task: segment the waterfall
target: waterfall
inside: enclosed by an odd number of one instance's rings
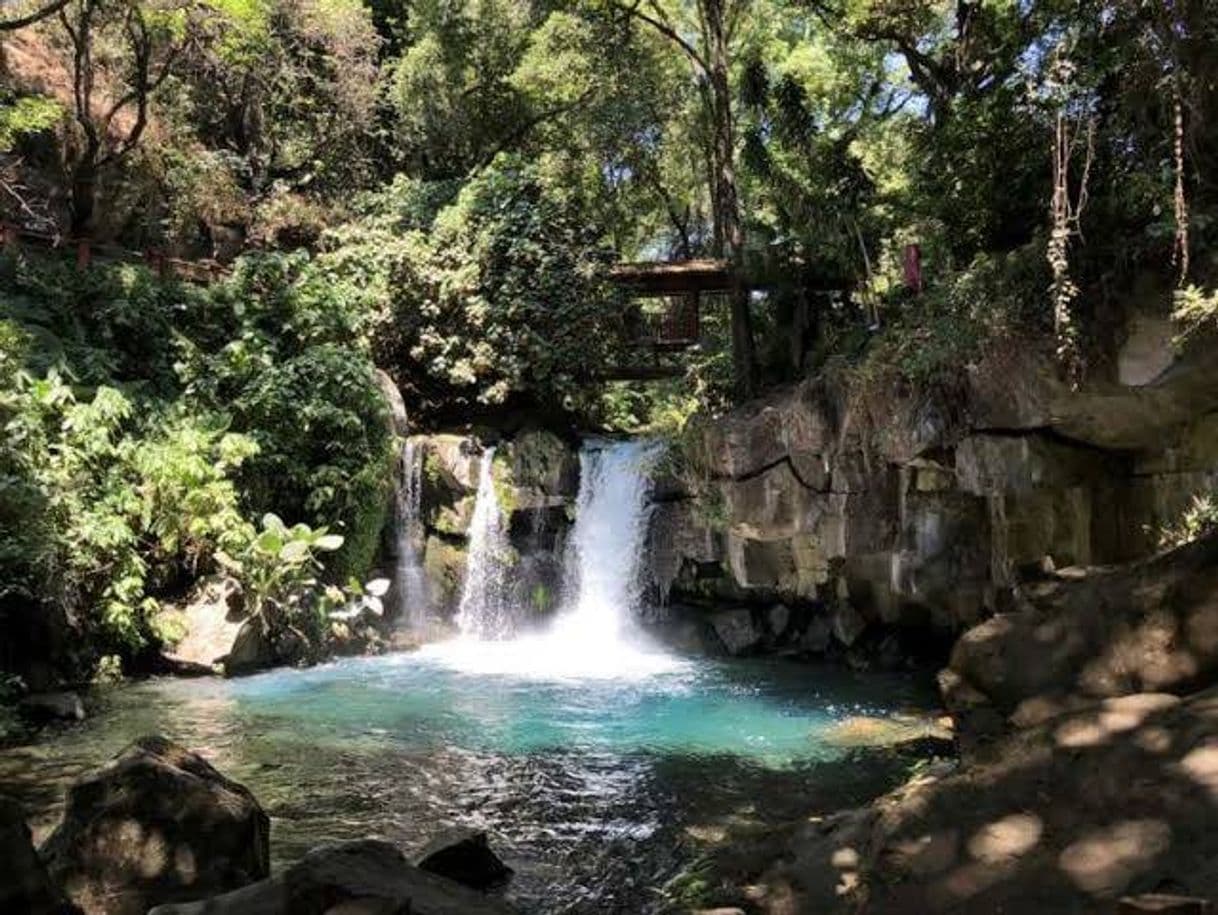
[[[508,675],[538,679],[614,678],[636,679],[683,670],[688,664],[653,645],[634,623],[642,594],[641,575],[642,555],[652,506],[649,499],[649,469],[659,450],[654,443],[634,441],[616,442],[592,440],[581,451],[581,474],[576,519],[564,557],[565,595],[558,617],[547,631],[512,637],[520,608],[509,608],[504,598],[507,567],[501,556],[508,548],[490,477],[490,456],[484,460],[471,538],[466,587],[457,619],[464,638],[424,648],[425,655],[468,673]]]
[[[412,631],[419,632],[426,628],[430,607],[430,594],[422,559],[423,531],[420,509],[424,440],[413,436],[405,441],[401,456],[401,473],[396,503],[397,523],[397,576],[399,617]]]
[[[643,441],[610,442],[593,440],[586,443],[580,454],[581,477],[576,506],[576,520],[565,559],[564,576],[570,598],[557,622],[555,631],[573,645],[580,644],[593,651],[619,642],[632,633],[642,591],[641,570],[643,546],[653,506],[648,498],[650,486],[649,471],[659,449],[654,443]]]
[[[474,510],[470,526],[467,566],[459,608],[455,621],[462,635],[482,640],[507,638],[514,634],[515,616],[507,602],[507,580],[511,550],[493,481],[494,448],[488,448],[482,456]]]

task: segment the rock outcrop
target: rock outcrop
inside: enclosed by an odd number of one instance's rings
[[[948,670],[940,677],[949,707],[967,721],[987,705],[1016,726],[1028,725],[1095,700],[1141,692],[1183,692],[1218,681],[1218,535],[1216,531],[1189,545],[1129,566],[1069,571],[1023,588],[1020,610],[1000,614],[965,632],[953,649]]]
[[[1218,471],[1218,358],[1202,350],[1138,387],[1110,383],[1075,392],[1056,380],[1052,365],[1032,352],[1011,348],[972,366],[951,394],[882,386],[834,373],[814,377],[701,426],[683,450],[682,488],[668,485],[653,518],[651,575],[656,592],[677,602],[823,606],[839,646],[862,633],[858,622],[875,634],[893,626],[952,634],[1010,606],[1014,587],[1063,567],[1123,562],[1153,553],[1158,531],[1175,521],[1197,493],[1213,490]],[[1127,377],[1145,380],[1144,365]]]
[[[78,911],[66,902],[51,881],[44,866],[32,844],[31,835],[20,806],[0,797],[0,912],[28,915],[69,915]]]
[[[504,903],[408,864],[399,851],[388,843],[367,839],[316,848],[295,864],[274,877],[214,898],[179,904],[157,906],[148,915],[340,915],[507,915],[510,911]]]
[[[543,613],[553,608],[561,577],[561,546],[569,528],[579,480],[579,460],[574,446],[545,430],[527,430],[496,444],[492,474],[500,510],[504,514],[516,565],[511,584],[515,589],[514,603]],[[481,465],[487,450],[476,437],[450,434],[416,437],[423,461],[419,509],[422,526],[422,562],[434,608],[442,616],[451,615],[458,603],[465,572],[469,528],[473,515]]]
[[[161,737],[144,737],[134,743],[104,767],[76,782],[69,790],[63,819],[40,850],[52,877],[72,901],[88,915],[144,915],[151,906],[165,902],[195,899],[226,891],[266,877],[269,870],[269,819],[247,789],[223,776],[199,756]]]
[[[476,890],[484,891],[506,882],[514,872],[491,850],[486,832],[468,829],[454,828],[441,834],[430,841],[416,856],[415,863],[420,869],[456,882]]]
[[[1006,737],[962,772],[923,775],[865,808],[807,822],[768,848],[757,873],[737,875],[752,911],[779,913],[962,913],[1027,912],[1049,915],[1115,911],[1117,899],[1127,894],[1166,893],[1218,899],[1218,741],[1218,692],[1213,689],[1184,699],[1160,693],[1142,693],[1099,702]]]

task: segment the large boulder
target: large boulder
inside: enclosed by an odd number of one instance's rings
[[[756,625],[751,611],[747,608],[740,608],[718,611],[710,615],[710,626],[728,654],[735,656],[747,654],[762,643],[764,634]]]
[[[1021,724],[1031,724],[1047,716],[1091,700],[1148,691],[1182,692],[1218,681],[1218,531],[1194,543],[1138,564],[1103,569],[1069,570],[1025,588],[1026,604],[1019,611],[997,615],[963,634],[952,651],[949,670],[973,691],[972,706],[978,693],[996,709]]]
[[[510,911],[504,903],[408,864],[398,849],[382,841],[367,839],[320,847],[275,877],[207,900],[155,907],[148,915],[340,915],[507,915]]]
[[[226,676],[242,676],[272,667],[276,663],[277,657],[275,647],[264,623],[256,619],[247,619],[239,627],[229,652],[218,659],[222,665]]]
[[[0,798],[0,912],[28,915],[69,915],[77,910],[65,901],[50,879],[32,844],[31,835],[20,807],[11,801]]]
[[[1163,892],[1208,898],[1218,898],[1218,689],[1183,700],[1165,694],[1139,694],[1101,702],[1005,738],[981,760],[958,772],[932,770],[865,808],[805,822],[774,844],[761,874],[743,875],[751,910],[772,915],[791,913],[897,915],[909,913],[1035,913],[1041,915],[1114,912],[1121,896]]]
[[[245,619],[244,593],[241,585],[236,579],[225,576],[217,576],[202,580],[187,600],[173,611],[182,626],[183,634],[166,655],[171,661],[210,668],[232,653]]]
[[[507,881],[514,872],[490,849],[486,832],[454,827],[431,840],[416,857],[416,864],[420,869],[455,881],[465,886],[484,891]]]
[[[221,893],[266,877],[269,871],[269,820],[247,788],[224,777],[200,756],[158,736],[140,738],[104,767],[82,778],[69,789],[63,819],[40,850],[52,876],[86,915],[144,915],[152,905]]]
[[[23,698],[19,703],[19,711],[26,717],[35,721],[59,720],[82,721],[86,716],[85,707],[79,695],[71,691],[57,691],[46,693],[38,693]]]

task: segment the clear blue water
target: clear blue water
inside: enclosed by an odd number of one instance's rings
[[[716,825],[741,821],[774,822],[854,804],[887,788],[908,765],[886,754],[851,752],[822,740],[826,728],[845,717],[926,708],[932,700],[924,680],[902,675],[862,674],[790,663],[691,661],[626,679],[531,676],[526,670],[503,673],[464,670],[449,659],[424,653],[344,660],[307,670],[277,671],[243,679],[155,681],[110,691],[90,719],[33,745],[0,752],[0,790],[24,800],[43,829],[54,820],[66,783],[144,733],[164,733],[207,756],[223,772],[248,784],[272,816],[272,852],[279,865],[322,841],[380,834],[410,852],[446,824],[487,828],[494,845],[518,872],[506,893],[527,912],[647,912],[657,904],[655,890],[700,850],[695,837]]]

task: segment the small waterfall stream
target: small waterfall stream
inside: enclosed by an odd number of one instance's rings
[[[493,474],[494,448],[490,448],[482,456],[474,509],[469,531],[469,549],[466,573],[458,612],[454,620],[463,636],[483,640],[505,639],[514,634],[516,620],[508,601],[508,576],[511,551],[502,513],[494,487]]]
[[[431,604],[428,583],[422,561],[423,531],[421,513],[421,491],[424,450],[423,439],[412,437],[404,442],[401,458],[401,475],[396,506],[397,518],[397,570],[399,617],[412,631],[421,632],[426,628]]]

